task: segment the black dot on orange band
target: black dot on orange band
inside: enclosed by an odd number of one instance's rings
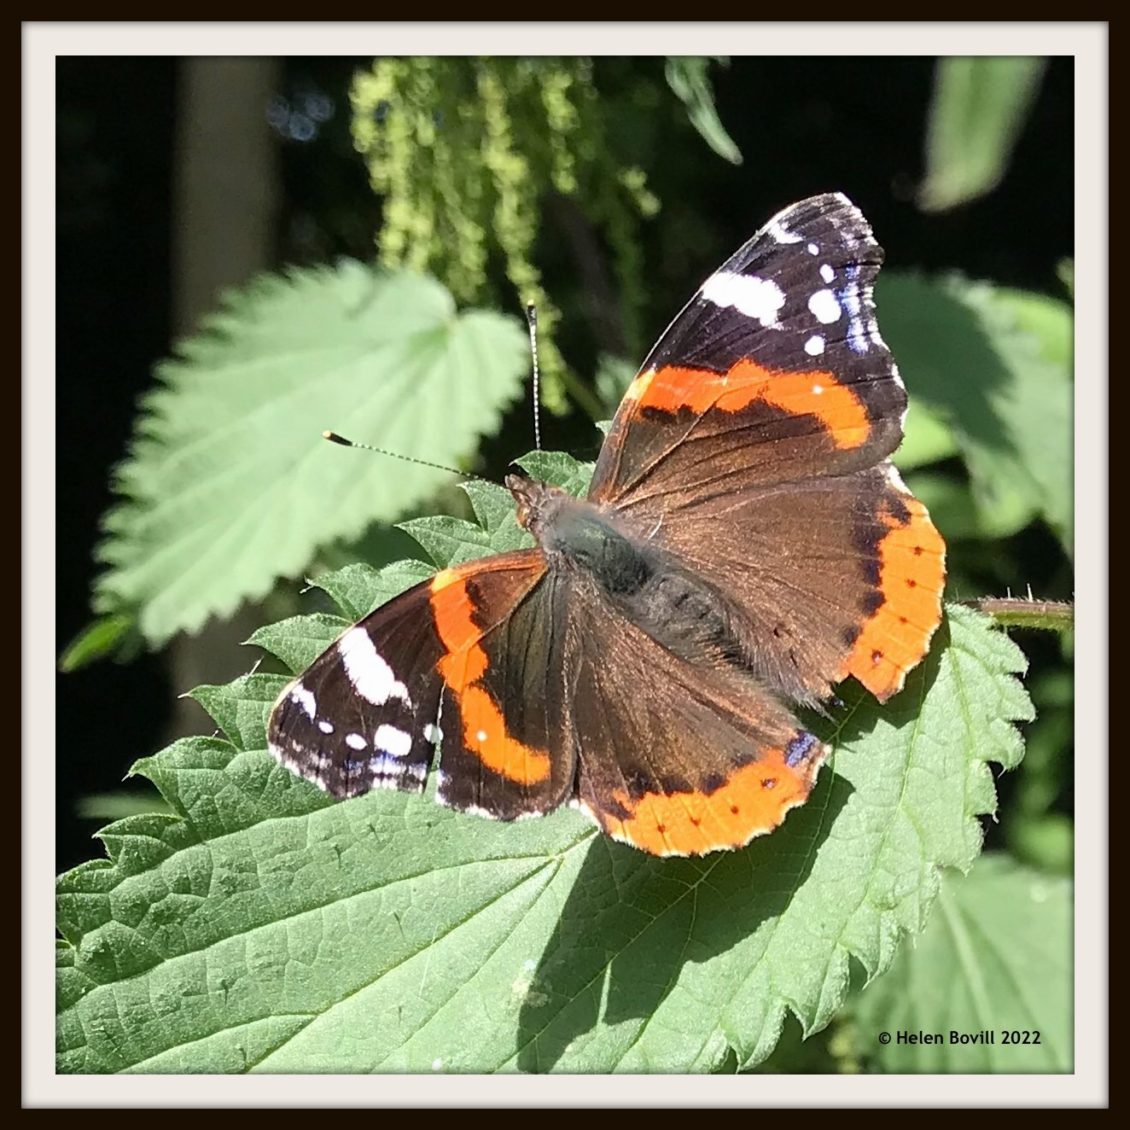
[[[912,549],[915,556],[920,556],[923,552],[923,548],[920,546],[916,546]]]
[[[662,824],[657,824],[656,827],[657,832],[662,835],[666,832],[666,827]]]
[[[768,789],[772,789],[776,786],[777,782],[775,778],[767,778],[762,781],[763,788]]]
[[[873,664],[877,664],[883,657],[883,652],[880,650],[874,650],[871,655],[871,660]]]
[[[908,587],[913,588],[917,587],[917,581],[912,578],[907,578],[906,583]]]
[[[739,807],[733,804],[730,809],[731,813],[735,815],[739,814]]]
[[[901,624],[905,624],[909,622],[908,621],[907,617],[900,615],[898,619]]]
[[[692,824],[697,827],[701,822],[700,818],[692,816],[690,819]]]

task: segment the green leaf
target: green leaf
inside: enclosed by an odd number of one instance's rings
[[[129,816],[161,814],[170,811],[160,796],[149,790],[144,793],[117,792],[92,794],[80,798],[75,805],[76,814],[81,820],[118,820]]]
[[[538,451],[530,453],[514,461],[536,479],[561,488],[576,496],[580,496],[586,491],[594,469],[594,464],[581,462],[566,454]]]
[[[973,499],[969,484],[951,476],[928,471],[916,471],[906,476],[907,486],[927,509],[933,522],[948,543],[966,539],[985,538],[990,536],[978,519],[978,511]]]
[[[988,193],[1001,181],[1036,96],[1047,62],[1042,58],[1008,56],[1004,57],[952,57],[938,61],[927,130],[926,151],[926,175],[918,195],[919,206],[925,211],[940,212]]]
[[[1074,259],[1066,258],[1057,263],[1057,276],[1064,286],[1070,299],[1074,300]]]
[[[723,126],[714,105],[713,94],[707,71],[710,59],[703,57],[671,57],[666,60],[665,73],[669,87],[685,105],[691,123],[715,153],[736,166],[742,163],[742,154]]]
[[[102,834],[112,861],[80,867],[59,879],[59,929],[71,947],[59,960],[58,1070],[94,1072],[707,1071],[750,1067],[771,1053],[789,1012],[807,1035],[827,1024],[843,1003],[853,959],[872,977],[890,965],[902,933],[921,931],[944,867],[969,868],[981,848],[980,815],[996,807],[990,761],[1012,768],[1022,755],[1014,721],[1032,716],[1017,675],[1025,661],[1010,640],[966,608],[952,607],[930,655],[885,708],[852,683],[831,718],[814,722],[836,749],[810,800],[777,831],[741,851],[691,860],[658,860],[602,837],[579,813],[566,808],[544,819],[503,824],[445,810],[424,797],[379,791],[339,804],[277,765],[263,750],[265,709],[287,680],[259,674],[196,692],[231,739],[185,739],[134,768],[155,783],[177,817],[118,822]],[[304,661],[313,644],[340,625],[301,617],[266,633],[276,653]],[[472,491],[496,532],[480,527],[483,553],[505,548],[508,525],[487,492]],[[552,478],[583,481],[584,465],[540,452],[522,461]],[[356,569],[345,587],[355,608],[369,604]],[[388,570],[367,574],[376,598]],[[438,547],[451,527],[435,518]]]
[[[1070,552],[1072,524],[1072,432],[1071,309],[1059,300],[952,277],[931,280],[898,272],[881,275],[876,289],[882,328],[914,400],[947,423],[969,470],[979,529],[989,538],[1013,534],[1037,517],[1044,517]]]
[[[1071,875],[1074,864],[1074,820],[1064,813],[1050,812],[1037,817],[1021,815],[1014,821],[1014,826],[1008,838],[1009,849],[1022,861],[1038,867],[1042,872],[1067,875]]]
[[[862,994],[857,1007],[857,1023],[864,1041],[869,1040],[878,1067],[887,1072],[960,1073],[1035,1073],[1070,1072],[1073,1068],[1073,967],[1072,888],[1069,880],[1045,876],[998,854],[984,856],[968,876],[946,875],[930,922],[915,946],[903,948],[889,972]],[[991,1032],[994,1044],[951,1043],[951,1032],[971,1034]],[[939,1043],[899,1043],[896,1036],[899,1031],[939,1036]],[[1004,1043],[1006,1033],[1039,1033],[1039,1043]],[[877,1037],[883,1030],[893,1035],[890,1044],[882,1045]]]
[[[57,664],[62,672],[71,672],[112,653],[119,647],[133,625],[133,618],[127,615],[118,614],[99,617],[86,626],[64,651]]]
[[[1009,850],[1018,859],[1043,871],[1071,875],[1074,858],[1074,826],[1071,817],[1055,809],[1073,780],[1074,696],[1074,678],[1070,668],[1052,668],[1035,680],[1030,689],[1037,710],[1038,720],[1026,729],[1026,754],[1024,772],[1019,776],[1012,794],[1004,829]]]
[[[259,647],[281,659],[291,670],[303,670],[316,658],[354,621],[338,616],[316,613],[311,615],[297,616],[257,629],[246,642]]]
[[[943,417],[917,398],[911,398],[904,426],[904,438],[894,457],[895,464],[904,471],[949,458],[958,453],[958,446],[952,430]]]
[[[318,577],[313,583],[314,587],[322,589],[341,610],[350,621],[356,621],[394,596],[431,575],[433,571],[421,561],[405,560],[377,569],[363,563],[357,563]]]
[[[199,686],[188,695],[197,701],[211,716],[236,748],[242,750],[254,748],[264,732],[269,711],[279,692],[278,676],[267,674],[251,674],[238,678],[225,686]]]
[[[304,270],[259,279],[241,292],[230,293],[199,335],[181,344],[179,358],[159,366],[159,387],[144,399],[130,456],[118,470],[115,486],[125,501],[107,515],[100,557],[109,567],[97,585],[95,606],[103,613],[136,613],[142,634],[157,645],[179,630],[196,631],[210,615],[229,615],[243,600],[263,596],[277,577],[300,575],[321,547],[336,539],[356,537],[373,520],[394,518],[435,491],[446,476],[436,469],[333,447],[319,436],[327,426],[410,457],[453,463],[472,454],[478,436],[495,431],[503,408],[519,392],[527,363],[527,345],[517,320],[480,310],[457,315],[449,292],[429,277],[380,273],[348,260],[333,269]]]

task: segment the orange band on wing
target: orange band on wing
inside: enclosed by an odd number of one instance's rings
[[[469,574],[482,574],[488,567],[476,561],[472,566],[444,570],[434,576],[430,586],[432,611],[437,631],[445,650],[437,664],[437,669],[457,703],[463,727],[463,741],[466,748],[490,770],[520,784],[537,784],[550,776],[550,760],[547,753],[527,746],[510,736],[499,708],[487,689],[478,683],[487,670],[488,658],[481,644],[483,630],[473,622],[474,604],[467,589],[466,578]]]
[[[872,430],[864,404],[850,387],[837,381],[833,373],[822,371],[800,372],[773,372],[747,359],[736,363],[725,375],[706,370],[668,366],[638,374],[624,396],[641,406],[652,407],[673,413],[684,407],[700,415],[713,408],[736,413],[758,399],[791,415],[813,415],[829,432],[837,448],[852,449],[866,442]]]
[[[766,756],[739,769],[715,792],[648,793],[635,802],[619,791],[612,798],[617,805],[632,812],[627,818],[620,819],[605,811],[598,818],[605,831],[615,839],[626,841],[654,855],[699,855],[721,849],[740,847],[756,836],[770,832],[780,824],[788,811],[806,801],[826,751],[822,748],[819,754],[794,767],[788,765],[782,750],[771,750]]]
[[[932,523],[924,506],[910,495],[899,495],[910,516],[902,522],[888,512],[883,516],[889,530],[879,542],[880,572],[879,586],[885,601],[864,625],[838,677],[853,675],[883,702],[902,688],[907,673],[926,655],[931,637],[941,620],[941,598],[945,577],[945,543]]]

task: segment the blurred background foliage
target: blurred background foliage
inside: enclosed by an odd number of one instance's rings
[[[253,663],[237,645],[260,622],[297,610],[300,578],[360,557],[376,563],[419,552],[391,523],[411,515],[466,507],[448,478],[320,443],[321,428],[364,427],[353,438],[500,479],[510,459],[534,446],[519,313],[528,299],[539,303],[545,446],[590,459],[635,365],[701,280],[781,206],[815,192],[843,190],[864,210],[888,256],[877,294],[880,325],[899,361],[913,401],[900,467],[949,540],[949,598],[1018,595],[1069,601],[1073,596],[1070,456],[1073,121],[1072,60],[521,58],[182,60],[133,58],[58,60],[58,296],[59,604],[58,869],[90,857],[95,824],[159,802],[115,787],[132,761],[204,721],[176,696],[198,682],[220,683]],[[1069,874],[1072,860],[1072,642],[1070,633],[1018,632],[1037,709],[1022,768],[999,781],[1001,808],[986,843],[1040,873]],[[786,1038],[769,1066],[784,1070],[867,1067],[848,1025],[806,1045]],[[257,472],[282,485],[259,544],[242,537],[268,508],[245,483]],[[384,301],[390,341],[374,344],[359,313]],[[475,403],[457,407],[442,379],[463,365]],[[287,531],[304,506],[327,519],[302,542]],[[191,563],[204,578],[184,601],[166,599]],[[319,383],[345,351],[354,365],[328,395]],[[403,378],[394,409],[373,391]],[[361,273],[345,260],[379,264],[390,276]],[[435,278],[414,292],[404,269]],[[217,551],[177,540],[189,529]]]

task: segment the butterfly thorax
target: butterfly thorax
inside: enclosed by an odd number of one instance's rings
[[[637,593],[655,571],[654,555],[619,528],[612,516],[604,513],[594,504],[573,497],[561,489],[511,474],[504,482],[518,502],[517,519],[535,538],[550,560],[576,568],[592,575],[599,585],[611,594]]]
[[[552,568],[565,569],[600,588],[616,607],[637,626],[669,650],[688,659],[701,660],[710,655],[745,667],[744,656],[748,649],[739,642],[726,599],[712,587],[680,566],[660,545],[629,530],[617,516],[586,500],[575,498],[558,488],[511,475],[504,481],[518,502],[517,520],[536,538]]]

